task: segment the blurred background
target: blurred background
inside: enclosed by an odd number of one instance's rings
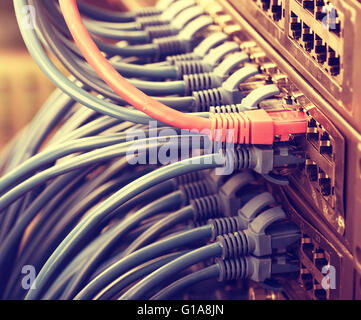
[[[0,3],[0,149],[22,128],[29,122],[54,88],[52,84],[42,73],[28,53],[23,43],[17,24],[15,17],[12,0],[1,0]],[[109,9],[120,10],[131,10],[153,4],[154,0],[87,0],[87,2],[97,5],[107,6]]]

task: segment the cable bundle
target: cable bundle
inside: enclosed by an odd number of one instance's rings
[[[36,30],[20,27],[26,45],[40,67],[58,87],[33,121],[11,143],[0,158],[0,269],[10,276],[0,278],[0,298],[5,299],[110,299],[168,298],[176,294],[183,295],[188,287],[206,279],[230,280],[251,279],[262,282],[275,276],[264,272],[271,264],[284,265],[284,274],[297,271],[293,264],[281,258],[288,246],[298,240],[298,230],[290,223],[271,195],[265,192],[251,170],[267,178],[276,167],[296,166],[304,161],[296,146],[292,145],[292,135],[306,133],[306,120],[302,112],[286,110],[275,114],[259,108],[260,102],[280,96],[280,89],[261,73],[262,69],[224,33],[212,31],[213,20],[193,1],[160,1],[156,8],[129,13],[117,13],[91,7],[84,1],[79,1],[79,8],[84,17],[83,23],[75,0],[47,1],[14,0],[17,17],[21,22],[23,5],[33,5],[36,9]],[[24,289],[22,266],[32,266],[36,272],[36,287]],[[264,247],[274,236],[287,237],[278,228],[289,231],[287,245],[264,251]],[[45,52],[43,46],[47,47],[72,75],[67,79],[54,65]],[[254,230],[253,220],[263,226],[263,230]],[[248,83],[256,84],[256,88],[250,91],[246,89]],[[267,228],[276,225],[270,232]]]

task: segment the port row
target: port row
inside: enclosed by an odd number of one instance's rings
[[[309,259],[308,263],[312,263],[321,275],[322,273],[322,269],[326,266],[330,266],[330,258],[328,254],[321,248],[316,245],[308,235],[302,233],[301,246],[300,251]],[[312,273],[306,265],[308,264],[302,259],[301,259],[300,264],[300,281],[306,291],[310,292],[313,299],[318,300],[326,300],[330,298],[330,289],[326,290],[322,285],[317,279],[316,275]]]
[[[289,33],[291,38],[295,41],[308,53],[328,72],[333,76],[336,76],[340,74],[340,56],[336,54],[335,50],[330,46],[317,34],[293,12],[291,12],[291,17],[290,28]]]
[[[306,114],[309,118],[306,138],[307,138],[320,153],[328,159],[332,161],[334,160],[334,140],[332,136],[325,130],[321,124],[320,124],[307,113]]]
[[[284,17],[284,9],[283,0],[253,0],[267,15],[271,17],[273,21],[278,22]]]
[[[329,1],[319,0],[296,0],[301,4],[304,9],[314,16],[314,18],[322,23],[324,27],[328,29],[328,31],[340,36],[341,32],[341,20],[339,14],[337,10]]]

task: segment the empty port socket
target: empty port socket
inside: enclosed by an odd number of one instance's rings
[[[301,246],[303,253],[311,260],[309,261],[313,261],[314,257],[314,245],[309,237],[305,236],[304,236],[301,241],[302,245]]]
[[[282,16],[282,10],[283,12],[282,4],[280,0],[272,0],[272,4],[271,8],[272,16],[274,21],[278,21],[281,20]]]
[[[301,38],[302,34],[302,24],[298,18],[292,11],[291,14],[291,26],[290,24],[291,35],[294,39],[298,39]]]
[[[319,185],[321,194],[326,197],[331,195],[332,193],[331,179],[324,173],[322,169],[319,168]]]
[[[312,118],[311,118],[308,123],[307,134],[307,139],[312,142],[314,142],[316,146],[317,146],[319,139],[319,134],[317,125],[316,121]]]
[[[322,272],[323,267],[327,266],[329,264],[327,259],[326,258],[324,250],[319,248],[320,249],[316,249],[314,253],[314,263],[317,269],[321,272]]]
[[[304,49],[309,52],[314,49],[314,36],[313,32],[307,24],[303,23],[303,33],[302,37],[303,45]]]
[[[314,12],[314,9],[315,5],[314,0],[303,0],[302,3],[303,8],[304,8],[312,13]]]
[[[306,172],[308,177],[311,182],[317,182],[318,180],[318,167],[315,162],[308,160],[306,160]]]
[[[317,300],[327,300],[328,295],[326,290],[324,290],[321,284],[319,284],[314,278],[314,284],[313,288],[314,292],[314,298]]]
[[[332,146],[329,134],[326,132],[325,132],[321,135],[320,142],[320,152],[321,154],[325,154],[331,157],[333,153],[333,146]]]
[[[314,50],[317,58],[316,58],[319,63],[322,64],[327,60],[327,47],[323,40],[316,34],[315,37],[315,46]]]
[[[313,277],[312,275],[303,264],[301,264],[300,275],[301,276],[300,279],[303,286],[305,290],[310,291],[308,290],[312,290],[313,286]]]
[[[320,21],[323,21],[326,16],[327,18],[327,12],[325,6],[325,2],[322,0],[316,0],[316,7],[315,18]]]
[[[261,0],[263,10],[267,11],[268,10],[270,9],[270,4],[271,0]]]
[[[335,51],[331,48],[329,48],[328,53],[328,64],[331,75],[335,76],[339,74],[340,72],[340,57],[336,55]]]
[[[339,54],[331,47],[331,43],[336,43],[335,38],[330,39],[324,35],[324,28],[340,37],[341,33],[342,17],[340,17],[335,8],[327,1],[317,1],[298,1],[303,8],[310,13],[301,13],[302,9],[297,8],[298,5],[291,7],[290,13],[289,36],[296,41],[298,45],[302,47],[329,75],[335,77],[340,76],[342,64],[342,59]],[[338,52],[343,45],[333,44],[334,48],[337,48]],[[314,21],[309,17],[311,12]],[[323,30],[320,32],[320,26]]]
[[[341,29],[341,22],[336,9],[330,5],[328,5],[328,30],[338,35],[340,35]]]

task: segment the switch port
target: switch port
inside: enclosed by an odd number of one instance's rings
[[[263,10],[266,11],[268,11],[270,8],[270,0],[261,0]]]
[[[310,181],[315,182],[318,180],[318,169],[317,165],[313,162],[309,160],[306,160],[306,168],[307,176],[308,176]]]
[[[292,36],[294,39],[298,39],[301,38],[302,34],[302,25],[297,16],[292,11],[291,16],[291,23],[290,27]]]
[[[302,240],[301,241],[301,246],[303,253],[311,260],[309,261],[313,261],[314,251],[314,245],[312,242],[311,238],[307,237],[308,236],[303,236]]]
[[[327,11],[325,7],[325,2],[322,0],[316,0],[316,9],[315,16],[317,20],[322,21],[323,21],[326,16],[327,18]]]
[[[274,0],[272,5],[271,8],[272,16],[274,21],[278,21],[281,20],[282,16],[282,4],[280,4],[278,0]]]
[[[319,134],[317,125],[316,121],[312,118],[311,118],[308,123],[307,134],[307,139],[312,142],[314,142],[317,146],[319,139]]]
[[[339,74],[340,72],[340,57],[337,56],[335,52],[332,48],[329,48],[329,52],[328,61],[329,68],[331,75],[335,76]]]
[[[315,37],[315,51],[317,59],[317,61],[321,64],[323,64],[327,59],[327,48],[323,40],[316,34]]]
[[[307,10],[312,13],[314,12],[314,6],[315,8],[314,0],[303,0],[302,2],[303,8]]]
[[[305,290],[309,291],[312,290],[313,286],[313,278],[312,274],[308,271],[306,267],[302,264],[300,271],[301,277],[301,281]]]
[[[341,31],[341,24],[340,20],[338,16],[337,10],[335,8],[331,8],[329,11],[329,16],[328,27],[329,31],[339,35]]]
[[[333,152],[333,146],[332,146],[330,138],[328,133],[326,132],[324,132],[321,137],[320,142],[320,152],[321,154],[325,154],[331,157]]]
[[[307,24],[303,23],[303,34],[302,38],[304,49],[309,52],[314,49],[314,35],[313,33]]]
[[[323,169],[319,169],[319,181],[320,191],[322,195],[326,197],[331,195],[332,191],[331,180],[322,170]]]
[[[314,263],[317,269],[322,272],[323,267],[328,265],[328,262],[325,256],[325,254],[323,249],[317,249],[314,254]]]
[[[314,281],[314,296],[316,300],[327,300],[327,291],[323,289],[322,285],[320,284],[315,280]]]

